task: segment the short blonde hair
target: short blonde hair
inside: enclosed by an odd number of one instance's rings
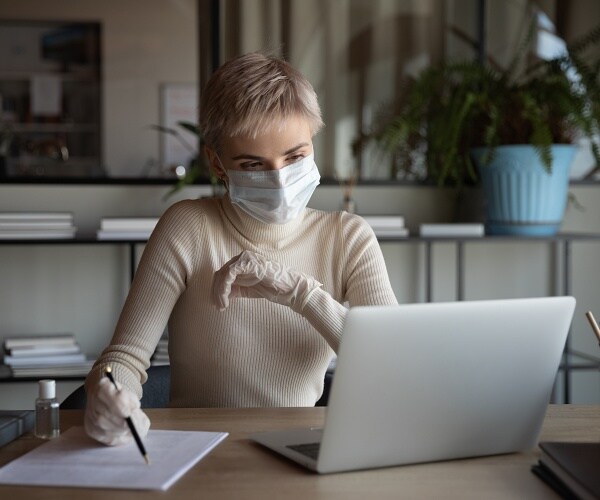
[[[308,121],[311,133],[313,137],[323,125],[317,96],[310,82],[297,70],[285,61],[276,57],[254,52],[237,57],[218,68],[208,81],[201,95],[200,108],[200,127],[203,138],[207,146],[219,151],[223,137],[254,137],[293,115],[304,116]]]

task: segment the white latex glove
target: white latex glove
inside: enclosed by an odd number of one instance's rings
[[[150,421],[146,414],[140,409],[140,403],[137,397],[129,390],[123,387],[117,382],[118,391],[107,377],[102,377],[93,392],[88,390],[87,397],[87,403],[84,418],[84,427],[88,435],[101,443],[112,446],[128,443],[133,438],[125,418],[130,417],[141,439],[147,435],[150,425]]]
[[[221,310],[228,308],[230,299],[235,297],[264,298],[273,302],[291,307],[294,311],[301,313],[311,294],[323,285],[313,278],[288,268],[277,262],[267,260],[264,256],[246,250],[226,263],[221,269],[216,272],[213,278],[212,295],[215,306]]]

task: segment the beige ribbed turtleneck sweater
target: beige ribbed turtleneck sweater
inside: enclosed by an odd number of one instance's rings
[[[111,342],[96,363],[86,381],[86,386],[96,383],[105,365],[110,364],[116,379],[140,397],[150,358],[168,321],[171,374],[171,407],[193,407],[313,406],[322,393],[324,374],[340,340],[346,309],[342,304],[359,305],[396,304],[380,248],[371,229],[362,218],[344,212],[328,213],[307,208],[296,220],[283,225],[267,225],[251,217],[237,207],[226,196],[221,199],[186,200],[175,204],[164,213],[146,246]],[[211,303],[212,274],[246,248],[316,278],[324,286],[312,294],[301,315],[284,306],[261,299],[237,298],[222,313]]]

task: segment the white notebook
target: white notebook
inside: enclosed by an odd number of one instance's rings
[[[152,490],[166,490],[223,440],[229,433],[190,431],[160,430],[150,430],[143,441],[151,463],[146,464],[134,442],[121,446],[105,446],[93,440],[86,435],[82,427],[73,427],[59,437],[44,444],[0,468],[0,484],[70,487]]]

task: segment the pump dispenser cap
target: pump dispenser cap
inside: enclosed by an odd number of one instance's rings
[[[54,399],[56,395],[56,387],[55,380],[47,379],[39,381],[39,399]]]

